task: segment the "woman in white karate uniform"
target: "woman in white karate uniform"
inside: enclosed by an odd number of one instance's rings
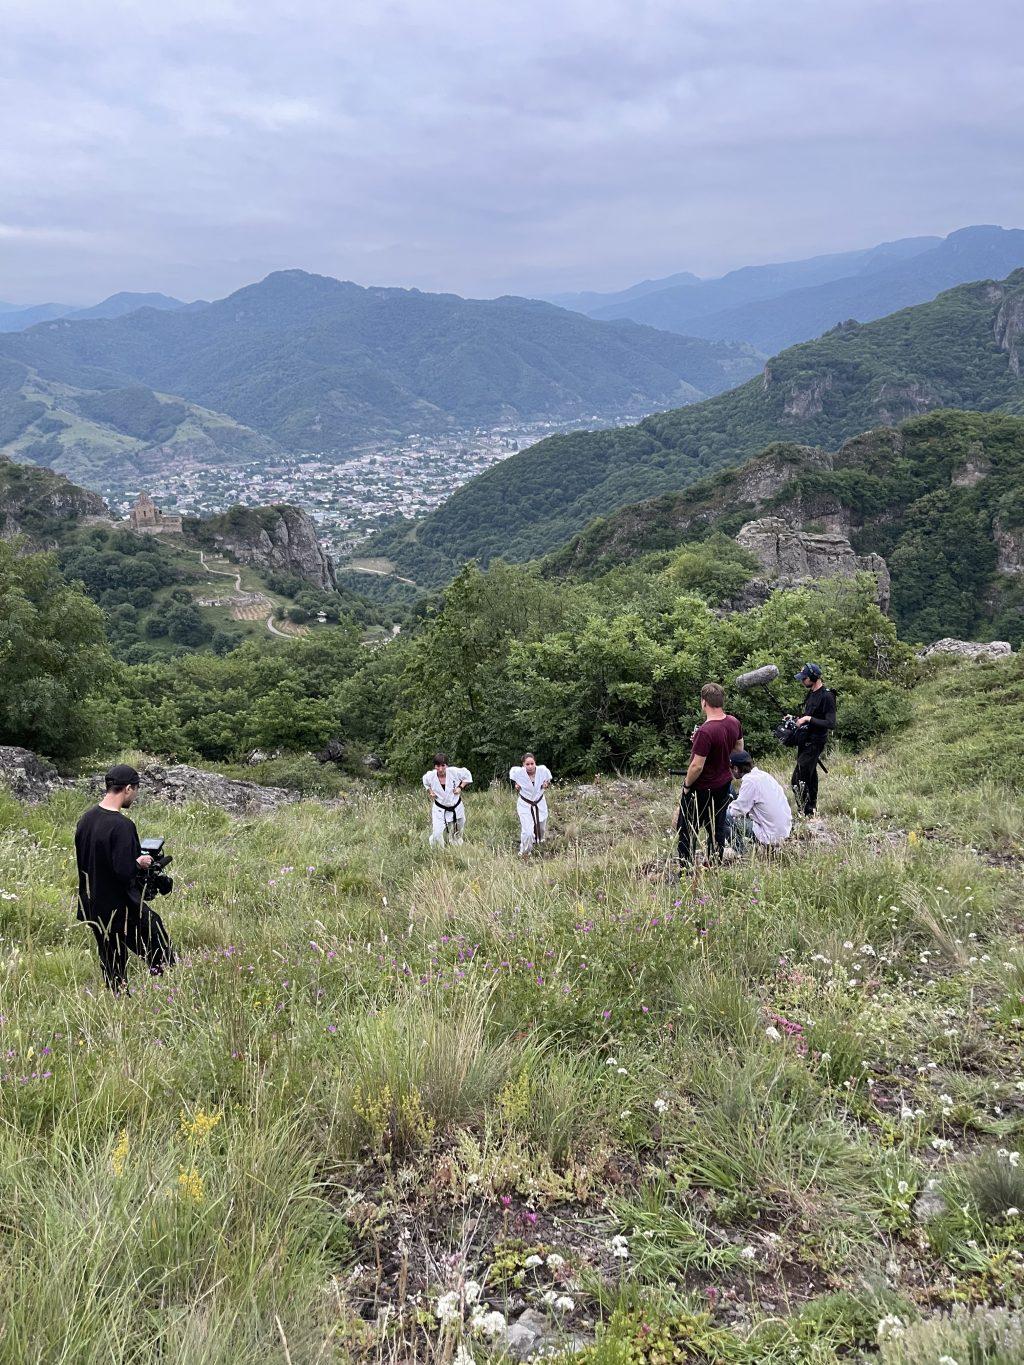
[[[517,792],[517,812],[519,816],[521,831],[519,852],[522,857],[528,855],[536,844],[545,841],[547,831],[548,809],[545,793],[552,780],[552,774],[546,766],[537,764],[535,756],[528,752],[523,756],[521,764],[510,769],[509,777]]]
[[[433,768],[423,775],[422,783],[430,798],[431,804],[431,831],[429,842],[432,846],[444,846],[446,837],[451,844],[461,845],[466,816],[461,794],[464,788],[472,783],[472,775],[468,769],[448,764],[446,754],[439,753],[435,755]]]

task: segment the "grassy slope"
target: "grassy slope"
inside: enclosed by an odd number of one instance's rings
[[[427,851],[423,796],[356,788],[340,807],[301,806],[239,824],[208,810],[138,809],[141,832],[167,834],[182,882],[165,909],[186,958],[173,976],[115,1004],[102,993],[84,933],[70,921],[70,828],[83,802],[69,795],[32,810],[0,796],[0,925],[4,963],[0,1072],[0,1359],[234,1362],[451,1359],[457,1332],[433,1321],[437,1294],[472,1276],[498,1311],[557,1287],[567,1328],[614,1317],[612,1337],[633,1340],[632,1305],[657,1327],[642,1339],[683,1359],[831,1362],[874,1347],[877,1321],[891,1311],[906,1319],[952,1302],[1021,1302],[1024,1222],[1004,1209],[1024,1205],[1024,1173],[995,1149],[1020,1150],[1024,1099],[1017,1087],[1023,988],[1020,785],[1024,689],[1020,663],[942,671],[919,690],[916,725],[889,751],[838,763],[823,786],[828,839],[803,843],[778,864],[737,866],[682,888],[646,875],[663,857],[669,785],[608,783],[555,796],[556,845],[525,867],[512,856],[514,816],[505,792],[470,796],[470,842],[440,856]],[[918,1227],[911,1206],[930,1178],[950,1193],[949,1212]],[[596,1361],[654,1359],[602,1341]],[[565,1266],[524,1266],[535,1246],[565,1257]],[[625,1260],[609,1249],[617,1233],[629,1242]]]
[[[555,547],[594,518],[641,499],[687,487],[713,471],[738,465],[774,440],[793,441],[834,448],[844,440],[881,422],[891,423],[941,406],[985,410],[1012,405],[1024,396],[1024,382],[1015,376],[994,338],[994,324],[1002,296],[1024,292],[1024,271],[1017,271],[999,288],[986,283],[961,286],[930,302],[866,325],[839,328],[817,340],[789,349],[769,362],[765,376],[702,403],[653,416],[634,427],[553,437],[504,461],[469,482],[411,530],[392,529],[375,537],[376,551],[395,559],[402,571],[425,583],[447,577],[453,564],[471,557],[529,559]]]

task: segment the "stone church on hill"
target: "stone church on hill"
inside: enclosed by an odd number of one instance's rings
[[[178,515],[165,514],[156,505],[149,495],[143,491],[139,496],[129,514],[129,518],[132,529],[137,532],[150,534],[177,533],[182,532],[182,517]]]

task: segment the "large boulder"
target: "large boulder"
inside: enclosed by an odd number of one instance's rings
[[[34,803],[46,799],[54,790],[73,785],[61,777],[52,765],[29,750],[16,746],[0,746],[0,784],[10,790],[21,800]]]
[[[746,523],[735,536],[737,543],[757,558],[766,579],[775,587],[793,587],[812,580],[835,577],[850,578],[863,571],[872,572],[878,585],[877,600],[884,611],[888,608],[890,597],[890,576],[884,559],[876,554],[857,556],[847,536],[838,531],[812,532],[793,525],[779,516],[767,516]]]
[[[1014,652],[1010,643],[1005,641],[971,642],[950,637],[946,637],[927,646],[920,654],[925,658],[937,655],[944,655],[984,662],[1010,657]]]
[[[195,801],[218,807],[233,815],[249,815],[272,811],[297,799],[295,793],[282,788],[265,786],[252,782],[227,778],[222,775],[181,764],[167,766],[151,763],[140,767],[143,796],[177,805]],[[91,783],[98,790],[103,783],[98,775]]]

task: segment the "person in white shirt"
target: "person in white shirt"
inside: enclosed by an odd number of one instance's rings
[[[745,851],[746,838],[751,835],[756,843],[765,846],[777,846],[786,841],[791,833],[793,817],[788,798],[784,789],[776,779],[766,772],[756,767],[750,754],[744,750],[738,750],[729,757],[733,778],[741,783],[740,794],[727,806],[726,817],[727,839],[732,848],[740,855]]]
[[[473,782],[472,775],[468,769],[449,764],[445,753],[437,753],[434,758],[433,768],[423,775],[422,783],[429,796],[431,805],[431,831],[429,842],[431,846],[439,847],[444,845],[446,840],[455,846],[461,844],[466,821],[465,808],[462,801],[462,790]]]
[[[534,755],[529,752],[522,756],[521,764],[510,768],[509,777],[517,793],[517,811],[520,822],[521,834],[519,852],[521,856],[528,856],[535,846],[545,840],[547,831],[548,811],[546,792],[552,781],[552,774],[545,765],[538,765]]]

